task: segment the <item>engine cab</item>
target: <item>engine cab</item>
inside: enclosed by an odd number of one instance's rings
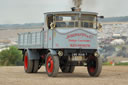
[[[102,68],[102,62],[99,54],[97,50],[98,48],[97,35],[99,27],[98,22],[98,14],[94,12],[85,12],[80,10],[80,8],[74,9],[76,8],[72,8],[72,11],[56,12],[49,12],[44,14],[44,19],[45,19],[44,23],[44,27],[42,31],[33,33],[27,33],[19,34],[19,47],[22,51],[23,49],[24,60],[24,64],[25,72],[29,73],[33,72],[37,72],[40,67],[44,64],[47,72],[48,76],[52,77],[57,76],[59,69],[60,68],[62,72],[67,73],[73,73],[75,68],[75,66],[87,66],[87,68],[89,75],[93,77],[97,77],[100,75]],[[103,18],[102,16],[99,18]]]
[[[97,29],[97,13],[91,12],[85,12],[79,11],[81,12],[68,11],[70,12],[64,11],[66,12],[53,12],[45,13],[45,28],[47,29],[45,30],[54,28],[59,29],[57,28],[62,29],[69,28],[67,29],[74,28],[84,28],[82,29],[86,28]]]

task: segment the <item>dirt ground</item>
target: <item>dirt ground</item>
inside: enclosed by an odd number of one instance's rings
[[[39,73],[29,74],[25,73],[23,67],[21,66],[19,67],[0,67],[0,85],[128,85],[128,66],[104,66],[101,74],[100,77],[94,78],[89,76],[85,67],[76,67],[75,72],[71,74],[66,73],[62,73],[60,70],[58,76],[53,78],[52,77],[48,77],[46,73],[45,72],[45,68],[43,67],[37,72]]]

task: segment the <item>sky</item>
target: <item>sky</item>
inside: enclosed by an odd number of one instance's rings
[[[44,22],[44,15],[42,15],[46,12],[64,11],[68,11],[72,10],[69,8],[73,7],[73,5],[72,0],[0,0],[0,24],[16,24],[33,23],[40,23]],[[83,0],[82,6],[81,7],[83,11],[89,11],[98,12],[100,16],[101,15],[102,15],[106,17],[111,17],[124,16],[128,16],[128,4],[127,6],[128,0]]]

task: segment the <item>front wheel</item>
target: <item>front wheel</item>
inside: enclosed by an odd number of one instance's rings
[[[90,76],[94,77],[98,77],[100,75],[102,68],[102,61],[100,57],[90,56],[89,57],[87,63],[87,69]]]
[[[49,77],[53,77],[57,76],[59,69],[59,60],[58,56],[53,56],[53,55],[49,53],[46,58],[45,63],[45,65],[46,71]]]

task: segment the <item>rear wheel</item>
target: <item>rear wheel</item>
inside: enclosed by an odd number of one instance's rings
[[[39,60],[30,60],[29,55],[28,57],[28,52],[26,51],[24,58],[24,69],[26,73],[36,73],[38,71],[39,67]]]
[[[75,69],[75,66],[70,66],[69,71],[69,73],[73,73]]]
[[[24,68],[25,72],[30,73],[34,72],[33,71],[33,61],[29,59],[28,54],[28,52],[26,52],[24,58]]]
[[[60,68],[63,73],[73,73],[75,68],[75,66],[70,66],[72,65],[68,66],[63,66],[65,65],[61,66],[60,67]]]
[[[34,63],[33,68],[33,73],[36,73],[38,71],[39,67],[39,60],[34,60],[33,63]]]
[[[73,73],[75,68],[76,67],[69,64],[68,63],[68,57],[61,57],[60,60],[60,68],[63,73]]]
[[[98,77],[100,75],[102,68],[102,61],[100,57],[90,56],[89,56],[87,64],[87,67],[89,75],[93,77]]]
[[[53,77],[57,76],[59,69],[59,60],[58,56],[53,56],[53,55],[49,53],[46,58],[45,63],[46,71],[48,75],[48,76]]]

